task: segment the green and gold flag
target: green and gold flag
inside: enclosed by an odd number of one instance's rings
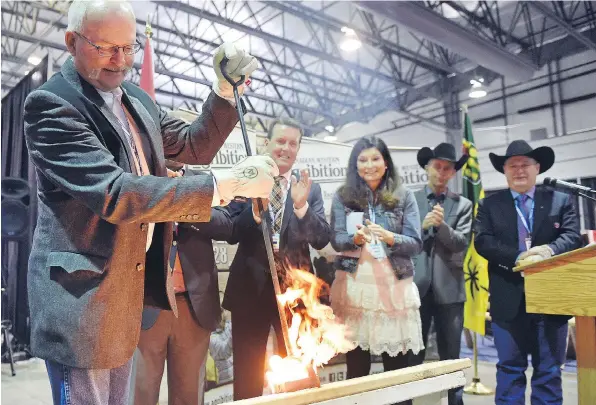
[[[463,270],[465,275],[466,300],[464,308],[464,327],[481,335],[485,335],[485,316],[488,305],[488,263],[475,249],[474,240],[475,236],[473,232],[472,238],[464,262]],[[474,143],[471,121],[466,107],[464,107],[464,132],[463,147],[464,151],[469,157],[463,169],[463,196],[471,200],[474,207],[473,214],[475,219],[477,213],[479,200],[485,197],[481,181],[477,150]]]

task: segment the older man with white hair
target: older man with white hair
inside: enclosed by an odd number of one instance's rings
[[[171,269],[168,264],[173,235],[173,222],[207,222],[213,206],[225,205],[236,196],[269,197],[278,168],[270,158],[261,156],[247,158],[228,171],[216,174],[168,178],[164,158],[191,164],[209,164],[234,127],[238,119],[230,87],[224,80],[218,64],[225,57],[229,59],[227,72],[231,77],[249,76],[258,66],[257,60],[235,45],[226,44],[215,50],[213,63],[217,78],[200,117],[190,125],[164,113],[143,90],[124,80],[140,47],[136,39],[136,21],[131,4],[121,1],[75,1],[71,4],[65,41],[71,55],[56,75],[29,96],[25,104],[25,133],[30,156],[36,170],[39,206],[28,275],[32,350],[34,355],[45,359],[55,404],[124,404],[128,402],[132,359],[139,337],[143,304],[177,312]]]

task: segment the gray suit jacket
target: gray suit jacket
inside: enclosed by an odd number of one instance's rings
[[[70,58],[58,73],[27,97],[25,104],[25,133],[30,157],[35,167],[38,180],[38,216],[29,263],[28,290],[31,319],[31,343],[34,356],[81,368],[112,368],[120,366],[131,358],[139,338],[143,300],[149,304],[175,310],[175,298],[167,263],[172,237],[172,222],[209,221],[213,194],[213,179],[208,174],[179,178],[167,178],[164,157],[192,164],[209,164],[237,122],[237,112],[228,102],[212,94],[204,104],[202,115],[191,125],[169,116],[155,104],[145,92],[130,83],[123,83],[123,102],[140,129],[152,176],[135,176],[132,154],[124,132],[116,117],[95,89],[76,72]],[[146,252],[148,222],[156,223],[151,248]]]
[[[466,301],[465,286],[465,279],[463,271],[463,261],[465,257],[471,236],[473,207],[471,201],[448,190],[443,206],[444,210],[444,222],[436,229],[432,228],[428,231],[422,231],[423,251],[414,258],[415,266],[414,280],[418,287],[421,297],[425,296],[431,286],[435,302],[439,304],[461,303]],[[430,209],[426,187],[415,193],[416,199],[420,213],[421,224]]]

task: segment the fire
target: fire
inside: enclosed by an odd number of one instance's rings
[[[319,297],[324,290],[328,290],[328,285],[311,273],[297,269],[291,269],[286,272],[285,281],[286,291],[277,297],[278,301],[287,309],[289,324],[289,356],[283,359],[278,356],[272,356],[269,361],[270,370],[266,374],[267,382],[275,393],[274,387],[290,381],[295,381],[308,378],[315,373],[317,368],[325,364],[337,354],[346,352],[354,348],[353,344],[345,338],[346,334],[346,327],[336,320],[331,307],[320,302]]]

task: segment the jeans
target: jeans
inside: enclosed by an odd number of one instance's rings
[[[497,374],[497,383],[495,401],[496,405],[525,405],[525,391],[527,382],[525,372],[528,365],[528,355],[531,355],[533,371],[531,382],[532,391],[531,400],[531,405],[561,405],[563,401],[562,392],[561,366],[565,361],[567,330],[568,330],[566,318],[557,316],[521,313],[511,321],[493,321],[492,325],[495,345],[498,353]]]
[[[128,405],[130,380],[132,373],[132,358],[122,366],[112,369],[86,369],[73,367],[46,360],[46,366],[51,386],[53,402],[54,405]]]

